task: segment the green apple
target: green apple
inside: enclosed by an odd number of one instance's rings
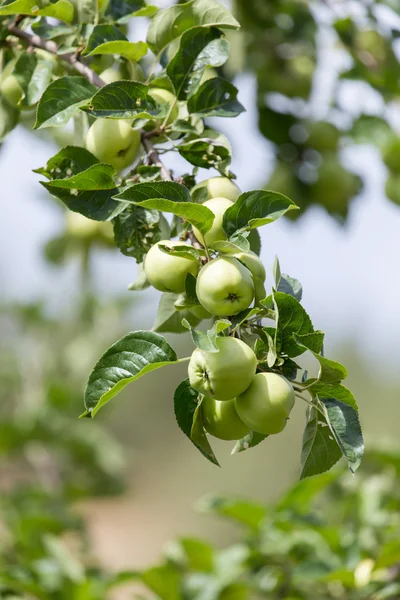
[[[295,399],[294,391],[290,382],[284,376],[274,373],[269,372],[256,374],[247,390],[236,398],[236,409],[240,418],[250,429],[259,433],[267,435],[279,433],[285,428],[286,422],[294,405]]]
[[[393,137],[385,146],[382,153],[383,160],[385,164],[392,173],[400,174],[400,137]]]
[[[385,191],[388,198],[389,199],[396,204],[400,205],[400,174],[390,174],[386,182]]]
[[[115,247],[114,237],[112,224],[109,222],[101,222],[89,219],[78,213],[71,211],[67,211],[66,216],[66,232],[71,237],[84,242],[91,241],[95,241],[107,246]]]
[[[146,256],[144,266],[147,277],[152,286],[160,291],[167,292],[180,293],[184,292],[186,276],[190,273],[195,276],[197,275],[199,264],[195,257],[188,258],[166,253],[159,249],[158,245],[173,246],[186,246],[185,242],[168,240],[162,240],[152,246]]]
[[[217,197],[206,201],[203,205],[211,210],[215,216],[211,229],[203,236],[194,226],[193,228],[193,232],[197,240],[204,245],[210,246],[217,241],[228,239],[222,226],[223,222],[223,215],[228,208],[233,205],[232,201],[226,198],[221,197]]]
[[[265,268],[262,262],[258,256],[254,252],[251,251],[247,252],[240,252],[234,255],[234,257],[241,261],[250,271],[254,277],[261,279],[264,283],[266,277],[266,273]]]
[[[249,307],[254,298],[254,285],[252,276],[249,270],[236,259],[232,257],[222,256],[209,262],[201,269],[197,279],[196,288],[197,296],[202,306],[213,315],[224,316],[232,316]]]
[[[243,438],[250,430],[240,419],[236,411],[234,399],[226,401],[220,401],[206,395],[201,404],[201,413],[203,426],[207,432],[217,438],[224,440],[237,440]]]
[[[216,344],[219,350],[218,352],[207,352],[197,348],[193,353],[190,360],[188,369],[190,385],[195,390],[207,396],[223,401],[231,400],[246,390],[250,384],[255,374],[257,366],[257,360],[253,350],[241,340],[231,337],[217,337]]]
[[[179,106],[176,98],[173,93],[168,90],[161,88],[150,88],[148,93],[153,99],[157,104],[161,105],[168,104],[170,109],[173,105],[173,108],[167,122],[168,125],[177,119],[179,114]]]
[[[133,163],[139,154],[140,144],[140,132],[132,129],[130,125],[130,120],[124,120],[104,119],[100,118],[95,120],[88,132],[86,140],[86,148],[102,162],[109,164],[119,171],[125,169]]]
[[[203,202],[213,198],[222,197],[230,200],[234,202],[242,192],[233,181],[228,178],[220,176],[221,177],[214,177],[201,182],[191,189],[192,198],[197,202]]]
[[[0,88],[0,93],[10,105],[16,107],[19,103],[23,96],[23,91],[14,75],[8,75],[2,82]]]

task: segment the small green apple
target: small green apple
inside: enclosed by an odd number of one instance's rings
[[[23,96],[23,91],[17,79],[12,73],[16,63],[16,59],[14,58],[8,62],[3,70],[0,74],[0,92],[4,99],[12,106],[16,108]]]
[[[193,353],[190,360],[188,369],[190,384],[193,389],[207,396],[223,401],[230,400],[245,391],[250,384],[255,374],[257,365],[257,360],[253,350],[241,340],[231,337],[217,337],[216,342],[219,352],[207,352],[197,348]]]
[[[168,90],[161,88],[150,88],[148,93],[158,105],[168,104],[170,108],[173,106],[173,108],[167,122],[168,125],[177,119],[179,114],[179,106],[173,93]]]
[[[254,252],[251,251],[247,252],[240,252],[234,255],[234,257],[241,261],[250,271],[254,277],[261,279],[264,283],[266,277],[266,273],[265,268],[262,262],[258,256]]]
[[[160,291],[167,292],[180,293],[184,292],[186,276],[190,273],[195,276],[197,275],[199,264],[196,258],[181,257],[173,254],[167,254],[158,248],[160,244],[170,247],[175,246],[186,246],[185,242],[168,240],[162,240],[152,246],[146,256],[144,266],[147,277],[152,286]]]
[[[232,257],[225,256],[221,256],[209,262],[201,269],[197,279],[196,288],[197,296],[202,306],[213,315],[224,316],[232,316],[249,307],[254,298],[254,285],[252,276],[249,270],[236,259]]]
[[[86,140],[86,148],[102,162],[109,164],[119,171],[124,169],[131,165],[138,156],[140,147],[140,132],[131,128],[130,124],[130,120],[124,120],[104,119],[100,118],[95,120],[88,132]]]
[[[223,222],[223,215],[228,208],[233,205],[232,201],[226,198],[220,197],[215,197],[203,203],[203,205],[211,210],[215,216],[211,229],[203,236],[194,226],[193,228],[193,232],[197,240],[204,245],[210,246],[217,241],[228,239],[222,226]]]
[[[247,390],[236,398],[236,409],[240,418],[250,429],[259,433],[267,435],[279,433],[285,428],[286,422],[294,405],[295,399],[294,391],[290,382],[284,376],[274,373],[269,372],[256,374]]]
[[[203,426],[207,432],[217,438],[224,440],[237,440],[243,438],[250,430],[240,419],[236,411],[234,399],[223,401],[216,400],[209,396],[205,396],[201,404],[201,413]]]
[[[201,182],[191,189],[191,193],[194,200],[201,203],[213,198],[222,197],[235,202],[238,197],[241,193],[241,191],[233,181],[225,177],[219,176],[221,177],[214,177]]]
[[[78,213],[71,211],[67,211],[66,216],[66,232],[71,237],[84,242],[91,241],[100,242],[102,245],[115,247],[115,245],[112,224],[109,222],[101,222],[89,219]]]

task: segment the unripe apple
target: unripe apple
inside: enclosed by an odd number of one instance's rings
[[[267,373],[257,373],[247,390],[236,398],[236,409],[241,420],[252,430],[265,435],[280,433],[285,427],[286,422],[294,405],[295,399],[294,391],[290,382],[284,376],[274,373],[269,372]]]
[[[213,397],[205,396],[201,404],[201,413],[203,426],[207,432],[217,438],[224,440],[237,440],[243,438],[251,430],[240,420],[235,407],[235,400],[221,401],[211,398]]]
[[[249,307],[254,298],[254,284],[250,271],[236,259],[232,257],[223,256],[215,259],[208,263],[201,269],[197,279],[196,290],[197,296],[202,306],[213,315],[224,316],[229,316],[234,315]]]
[[[223,216],[225,212],[233,203],[231,200],[221,197],[217,197],[206,201],[203,205],[211,210],[215,216],[211,229],[203,236],[194,226],[193,228],[193,232],[197,240],[204,245],[210,246],[217,241],[226,240],[227,236],[222,226],[223,222]]]
[[[186,276],[190,273],[195,276],[197,275],[199,264],[195,257],[188,258],[172,254],[167,254],[158,248],[160,244],[170,247],[175,246],[186,246],[185,242],[179,241],[163,240],[153,245],[146,256],[144,266],[147,277],[152,286],[160,291],[167,292],[180,293],[184,292]]]
[[[201,182],[194,187],[191,191],[193,199],[198,202],[203,202],[212,198],[221,197],[228,199],[234,202],[242,192],[233,181],[225,177],[219,176],[221,177],[214,177]]]
[[[102,162],[109,164],[119,171],[124,169],[132,164],[138,155],[140,147],[140,132],[131,128],[129,120],[124,120],[104,119],[100,118],[95,120],[91,126],[87,135],[86,142],[86,148]]]
[[[22,98],[23,97],[23,93],[22,89],[19,84],[18,81],[14,75],[8,75],[2,82],[0,88],[0,93],[11,106],[16,107]]]
[[[168,90],[161,88],[150,88],[148,93],[158,105],[168,104],[170,109],[173,105],[172,111],[167,121],[168,126],[170,124],[178,118],[179,110],[179,106],[173,93]]]
[[[385,146],[382,153],[383,160],[389,170],[393,173],[400,174],[400,137],[393,137]]]
[[[217,337],[216,342],[219,352],[207,352],[197,348],[193,353],[190,360],[188,369],[190,385],[195,390],[205,395],[221,401],[230,400],[245,391],[250,384],[255,374],[257,366],[257,360],[253,350],[241,340],[231,337]]]
[[[266,273],[265,268],[262,262],[258,256],[254,252],[250,251],[248,252],[240,252],[234,255],[234,257],[241,261],[249,269],[253,276],[259,278],[264,282],[266,277]]]

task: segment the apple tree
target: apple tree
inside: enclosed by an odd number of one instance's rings
[[[269,280],[259,255],[261,246],[259,229],[297,211],[296,199],[268,189],[240,191],[231,168],[231,146],[227,137],[213,127],[210,117],[234,118],[245,110],[238,98],[238,89],[217,71],[228,61],[231,37],[241,27],[234,16],[215,0],[193,0],[161,10],[139,1],[84,2],[16,0],[0,4],[1,34],[4,67],[1,78],[2,138],[12,129],[28,108],[36,107],[34,130],[65,127],[71,119],[74,125],[73,143],[65,145],[38,170],[42,186],[78,219],[97,225],[112,222],[116,247],[138,263],[138,279],[129,287],[133,292],[151,286],[162,292],[153,330],[129,332],[102,354],[89,376],[85,392],[83,417],[91,418],[129,384],[152,371],[188,361],[188,377],[176,389],[173,401],[177,424],[206,458],[218,465],[207,434],[235,442],[232,453],[245,451],[290,427],[289,418],[295,402],[305,403],[306,417],[301,460],[301,478],[327,471],[344,455],[352,473],[358,468],[364,451],[356,399],[343,382],[348,374],[344,366],[323,355],[324,333],[316,329],[302,304],[301,282],[281,271],[279,259],[271,257],[273,280]],[[162,333],[190,333],[195,347],[191,356],[179,358]],[[145,41],[129,41],[127,27],[141,16],[150,20]],[[165,165],[164,154],[179,154],[183,172],[175,173]],[[312,377],[300,362],[305,353],[311,354],[319,371]],[[198,181],[199,168],[211,170],[209,179]]]

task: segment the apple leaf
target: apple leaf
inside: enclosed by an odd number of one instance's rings
[[[196,326],[201,321],[187,309],[181,310],[177,309],[176,304],[179,298],[177,294],[166,292],[161,295],[156,318],[152,330],[161,333],[184,333],[187,328],[182,325],[182,318],[186,319],[190,326]]]
[[[343,455],[346,459],[350,470],[353,474],[357,470],[361,463],[364,451],[364,443],[357,411],[347,404],[336,399],[332,398],[318,398],[325,408],[327,421]]]
[[[148,47],[146,43],[142,42],[129,42],[125,35],[123,35],[119,28],[113,25],[96,25],[89,38],[86,48],[82,54],[92,56],[106,54],[118,55],[133,61],[139,61],[147,52]]]
[[[179,37],[185,32],[194,27],[203,26],[214,26],[220,29],[239,29],[240,25],[228,10],[215,0],[192,0],[187,3],[176,5],[158,12],[154,17],[150,25],[147,36],[147,42],[151,49],[155,54],[159,54],[175,39]]]
[[[278,257],[275,257],[273,268],[273,273],[275,284],[277,291],[283,292],[292,296],[300,302],[302,298],[303,289],[301,283],[297,279],[293,278],[286,274],[281,273],[281,271]]]
[[[135,258],[138,263],[142,262],[145,256],[150,249],[152,245],[162,239],[161,226],[161,214],[157,211],[144,209],[134,205],[129,205],[119,214],[113,219],[114,235],[115,242],[117,246],[124,255]]]
[[[39,16],[47,16],[68,23],[72,22],[74,14],[74,8],[72,3],[66,0],[59,0],[53,3],[49,3],[42,8],[40,8],[36,0],[15,0],[7,3],[3,3],[0,7],[0,16],[16,15],[20,14],[38,17]]]
[[[197,27],[187,31],[183,36],[181,41],[180,48],[174,57],[169,63],[166,70],[169,77],[174,87],[176,95],[179,100],[184,100],[193,94],[197,89],[207,66],[217,67],[223,65],[226,61],[229,55],[229,44],[227,40],[221,37],[222,32],[214,28]]]
[[[128,334],[111,346],[102,356],[94,367],[89,377],[85,392],[85,404],[86,412],[81,416],[86,417],[94,417],[98,410],[119,393],[130,383],[147,373],[169,364],[175,364],[179,362],[175,352],[163,336],[153,332],[143,331],[137,331]]]
[[[245,437],[237,441],[231,453],[232,455],[238,453],[242,452],[246,450],[254,447],[261,443],[265,439],[270,436],[252,431],[250,431]]]
[[[213,131],[213,137],[207,137],[207,129],[199,136],[187,136],[186,141],[178,146],[178,150],[182,157],[195,166],[205,168],[215,168],[224,175],[228,174],[232,151],[229,141],[223,134],[218,134]]]
[[[174,407],[175,415],[178,425],[185,434],[205,457],[213,463],[220,466],[209,444],[201,422],[201,417],[198,410],[199,406],[198,401],[199,393],[190,387],[189,379],[185,379],[177,388],[174,395]]]
[[[66,124],[72,116],[78,112],[80,106],[84,105],[93,95],[96,91],[96,87],[89,82],[86,78],[78,76],[68,76],[57,79],[51,83],[44,92],[38,104],[34,129],[56,126],[62,126]]]
[[[109,84],[98,90],[88,103],[80,107],[80,109],[97,118],[113,118],[117,119],[142,118],[161,118],[167,114],[167,107],[165,106],[160,110],[156,103],[148,94],[148,87],[144,84],[136,81],[120,80]]]
[[[116,200],[134,204],[147,209],[151,209],[174,214],[191,224],[204,234],[211,228],[214,219],[214,215],[211,210],[204,206],[191,202],[190,194],[187,188],[181,184],[173,182],[155,182],[153,183],[141,183],[132,186],[115,196]]]
[[[99,163],[98,159],[86,149],[78,146],[66,146],[51,158],[50,158],[45,167],[34,170],[34,172],[41,174],[50,179],[63,179],[79,173],[94,165]]]
[[[103,221],[111,220],[122,211],[126,207],[121,203],[116,201],[112,198],[118,190],[115,186],[114,178],[115,172],[114,168],[107,164],[96,163],[85,170],[64,179],[54,179],[48,182],[40,182],[52,195],[58,198],[70,209],[94,220]]]
[[[189,98],[188,105],[188,110],[190,114],[197,114],[203,117],[235,117],[246,110],[237,100],[238,89],[228,81],[220,77],[215,77],[203,83],[196,93]]]
[[[342,454],[341,450],[329,426],[326,418],[318,412],[316,408],[311,408],[308,410],[307,423],[304,432],[303,437],[301,457],[301,470],[300,479],[326,472],[341,458]]]
[[[234,235],[235,233],[253,229],[272,222],[283,216],[287,211],[298,209],[298,206],[291,200],[282,194],[276,192],[265,190],[255,190],[241,194],[234,204],[228,208],[224,215],[223,222],[223,227],[228,237]]]
[[[220,319],[216,320],[211,329],[206,332],[196,330],[184,319],[182,319],[182,325],[191,332],[192,339],[197,348],[206,352],[216,353],[220,351],[216,343],[217,335],[231,326],[231,322],[226,319]]]
[[[30,107],[38,103],[49,84],[51,80],[53,68],[55,63],[53,58],[50,54],[45,58],[32,53],[23,52],[19,56],[14,66],[13,73],[23,91],[24,96],[20,104],[25,107]]]

